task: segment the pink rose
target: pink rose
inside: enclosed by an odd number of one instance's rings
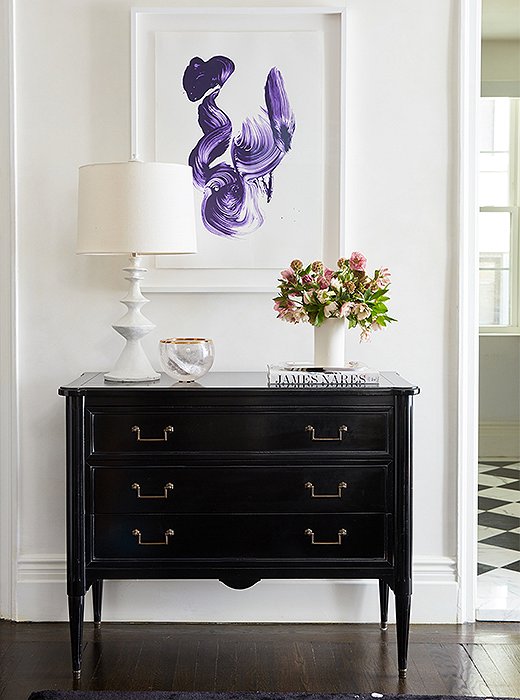
[[[278,312],[280,317],[284,315],[289,311],[295,308],[294,302],[289,299],[282,301],[275,301],[274,306],[274,310]]]
[[[379,274],[376,281],[378,287],[383,288],[389,285],[391,281],[390,277],[391,277],[390,273],[388,268],[384,267],[379,270]]]
[[[324,276],[330,284],[330,282],[334,274],[334,272],[332,269],[326,268],[325,268],[324,272]]]
[[[320,276],[317,280],[320,289],[327,289],[329,286],[329,281],[324,276]]]
[[[302,279],[303,284],[311,284],[313,280],[311,276],[312,275],[307,274],[303,276]]]
[[[358,252],[353,252],[349,260],[350,268],[357,271],[364,271],[367,261],[365,257],[362,253]]]
[[[295,280],[295,276],[293,270],[289,268],[288,269],[282,270],[281,273],[282,278],[289,282],[293,282]]]

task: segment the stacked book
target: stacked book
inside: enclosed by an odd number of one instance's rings
[[[332,387],[370,385],[376,387],[379,383],[379,372],[362,365],[357,362],[350,362],[344,367],[322,367],[314,366],[303,363],[287,363],[267,365],[268,386],[283,387]]]

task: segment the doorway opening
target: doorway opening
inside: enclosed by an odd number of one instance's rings
[[[520,8],[516,5],[484,0],[482,8],[482,76],[479,121],[480,128],[479,189],[479,316],[480,322],[479,355],[480,394],[479,401],[478,543],[478,563],[476,616],[477,620],[520,621]]]

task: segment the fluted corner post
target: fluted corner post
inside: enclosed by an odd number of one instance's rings
[[[396,610],[396,626],[398,653],[398,669],[400,678],[406,678],[412,586],[412,483],[413,479],[412,468],[412,416],[413,396],[404,392],[395,397],[396,437],[396,491],[395,554],[395,583],[394,587]]]
[[[73,676],[79,679],[81,671],[82,634],[83,628],[84,598],[86,591],[86,542],[84,517],[86,497],[84,487],[83,471],[85,467],[84,457],[85,449],[84,419],[85,405],[83,395],[67,397],[66,421],[67,427],[67,465],[66,478],[67,500],[67,588]]]

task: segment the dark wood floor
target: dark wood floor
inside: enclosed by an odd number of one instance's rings
[[[473,625],[416,625],[411,627],[408,680],[397,680],[394,626],[383,634],[376,625],[261,625],[137,624],[104,623],[100,631],[94,630],[91,624],[85,623],[83,679],[74,687],[71,676],[67,625],[60,623],[12,623],[0,620],[0,699],[5,700],[26,700],[30,692],[37,689],[98,689],[248,691],[366,692],[520,697],[520,624],[480,623]]]

